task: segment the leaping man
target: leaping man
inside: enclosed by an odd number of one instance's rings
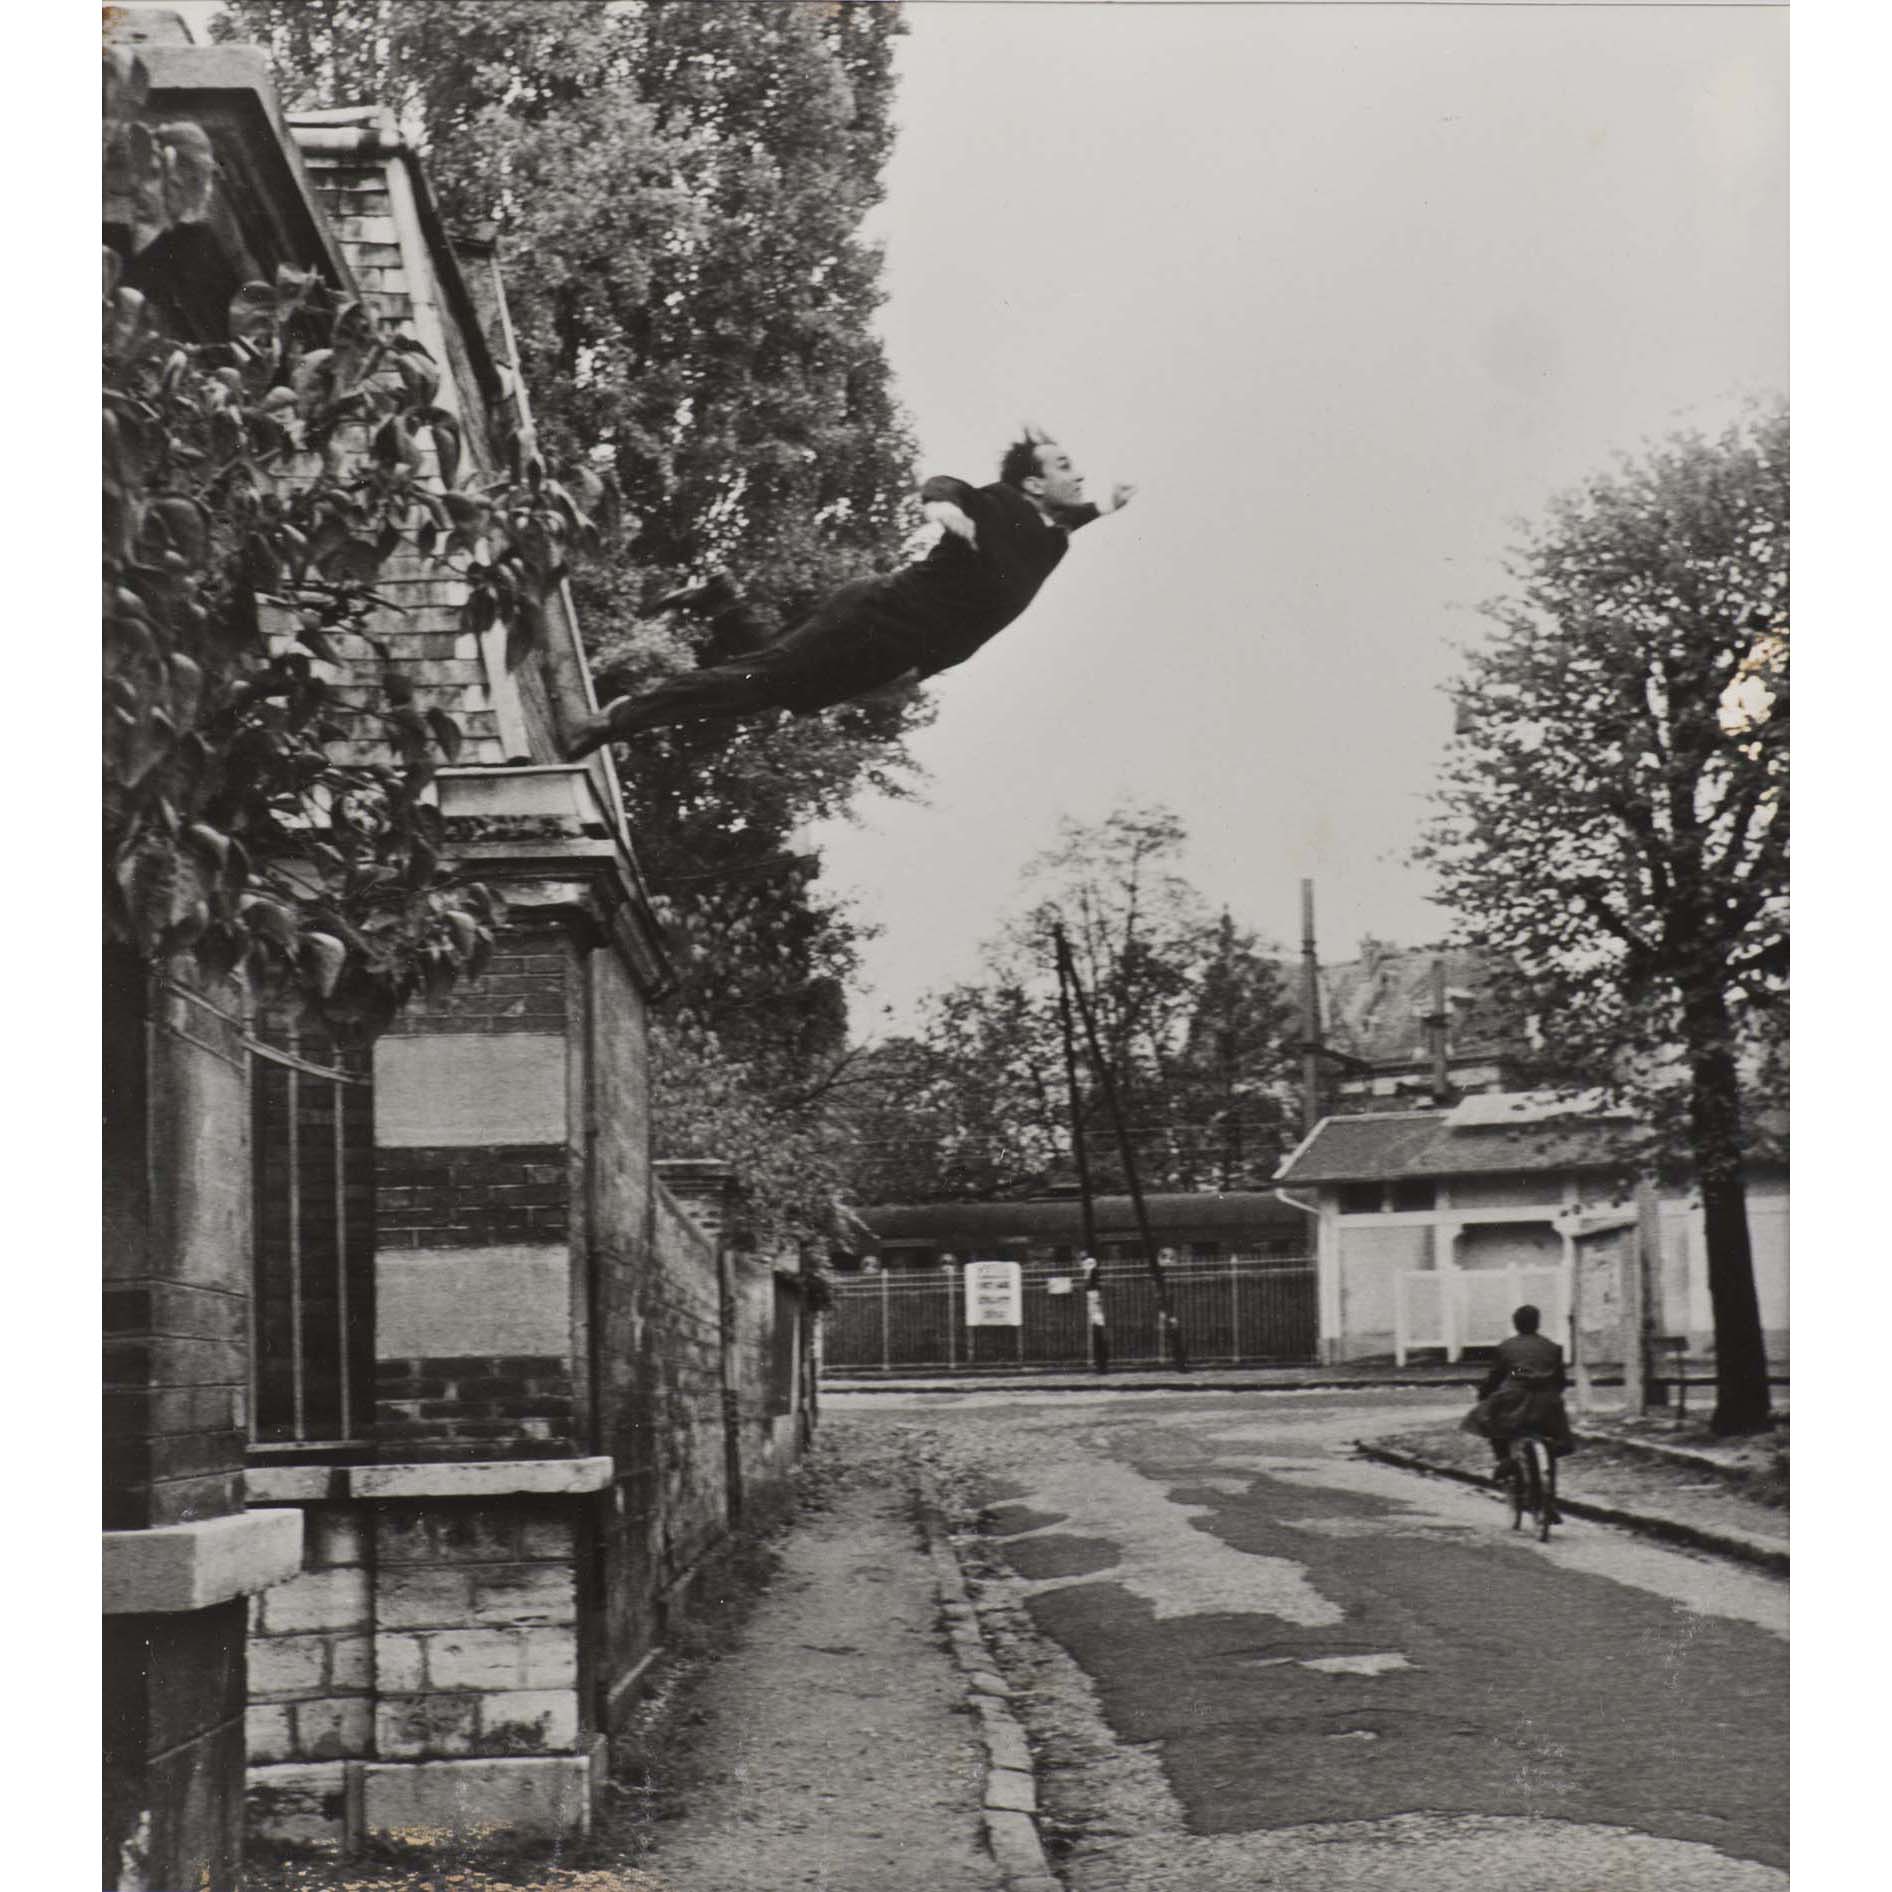
[[[1066,553],[1070,532],[1128,503],[1136,488],[1119,483],[1103,505],[1083,499],[1084,478],[1066,451],[1041,431],[1030,429],[1004,453],[997,482],[979,488],[950,477],[931,477],[921,489],[922,511],[945,531],[926,556],[894,573],[856,580],[839,588],[787,633],[747,654],[674,677],[637,696],[617,699],[588,721],[566,746],[569,759],[647,730],[698,720],[733,719],[780,708],[803,715],[918,681],[963,662],[1022,614]],[[692,610],[740,636],[755,637],[755,618],[725,579],[718,577],[661,601],[658,608]]]

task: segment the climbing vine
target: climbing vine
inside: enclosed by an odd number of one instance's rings
[[[210,343],[176,339],[149,297],[127,280],[138,258],[169,229],[207,217],[215,188],[215,159],[200,127],[146,122],[144,74],[134,56],[107,53],[105,126],[109,245],[104,255],[104,887],[107,941],[210,983],[238,977],[270,1000],[294,999],[333,1022],[383,1023],[409,995],[478,972],[490,950],[498,902],[446,860],[440,813],[429,792],[438,766],[457,758],[462,732],[443,710],[423,707],[372,633],[389,606],[374,587],[391,558],[417,551],[469,585],[462,622],[476,633],[504,624],[513,661],[534,645],[569,549],[594,530],[573,492],[513,443],[508,470],[474,489],[459,485],[463,446],[455,417],[437,403],[440,370],[423,347],[314,275],[285,269],[233,299],[225,335]],[[584,475],[589,503],[609,502],[603,483]]]

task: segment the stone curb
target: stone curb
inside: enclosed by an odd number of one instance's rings
[[[952,1381],[925,1379],[870,1380],[821,1378],[821,1391],[830,1394],[892,1394],[963,1395],[997,1391],[1027,1391],[1043,1393],[1180,1393],[1373,1391],[1390,1389],[1454,1391],[1478,1384],[1483,1374],[1469,1369],[1461,1376],[1428,1378],[1400,1376],[1375,1378],[1327,1377],[1290,1381],[1268,1379],[1214,1380],[1206,1378],[1164,1379],[1153,1378],[1039,1381],[1019,1376],[968,1377]]]
[[[1790,1576],[1790,1553],[1751,1538],[1722,1533],[1672,1519],[1610,1506],[1558,1494],[1557,1503],[1562,1512],[1750,1565],[1784,1579]],[[1398,1468],[1453,1481],[1491,1493],[1490,1481],[1482,1475],[1362,1441],[1355,1441],[1354,1450],[1362,1457]]]
[[[987,1754],[983,1817],[987,1842],[1009,1892],[1063,1892],[1046,1856],[1038,1829],[1035,1773],[1024,1729],[1007,1704],[1013,1692],[999,1674],[980,1628],[978,1612],[945,1525],[944,1511],[932,1479],[922,1470],[916,1480],[919,1512],[953,1652],[966,1681],[969,1701],[978,1717]]]
[[[1577,1428],[1575,1434],[1581,1444],[1592,1445],[1647,1462],[1713,1474],[1733,1486],[1754,1475],[1755,1468],[1730,1464],[1707,1453],[1656,1441],[1625,1437],[1609,1432]]]

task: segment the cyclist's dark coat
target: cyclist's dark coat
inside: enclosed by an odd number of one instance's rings
[[[1528,1431],[1546,1439],[1560,1455],[1574,1449],[1575,1444],[1561,1394],[1567,1382],[1561,1346],[1539,1334],[1518,1333],[1499,1343],[1492,1366],[1481,1386],[1472,1429],[1495,1441],[1511,1440]]]

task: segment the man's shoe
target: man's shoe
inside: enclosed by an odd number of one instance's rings
[[[709,618],[732,608],[741,601],[733,583],[725,573],[717,572],[701,583],[679,588],[657,599],[648,607],[652,616],[674,611],[686,611]]]
[[[614,702],[596,715],[587,719],[563,747],[563,756],[566,761],[578,761],[611,741],[613,735],[611,712],[618,706]]]

